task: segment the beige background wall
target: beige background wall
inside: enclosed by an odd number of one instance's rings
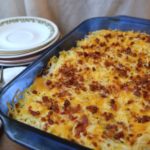
[[[14,16],[20,16],[24,15],[33,16],[38,16],[50,19],[56,22],[60,28],[61,32],[65,33],[69,31],[82,21],[88,18],[98,16],[104,16],[123,15],[127,15],[140,17],[145,18],[150,18],[150,0],[4,0],[0,0],[0,18],[4,18]]]

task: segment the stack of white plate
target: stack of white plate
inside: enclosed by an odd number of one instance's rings
[[[41,55],[43,51],[54,43],[60,38],[60,34],[57,26],[53,22],[46,19],[35,17],[12,17],[14,18],[9,18],[1,20],[0,21],[0,65],[7,66],[17,66],[21,65],[30,64],[31,63]]]

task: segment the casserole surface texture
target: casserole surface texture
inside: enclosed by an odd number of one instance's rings
[[[130,31],[108,30],[98,30],[100,31],[93,32],[83,39],[77,42],[77,46],[67,51],[61,51],[58,57],[55,56],[50,59],[45,69],[40,76],[38,76],[30,87],[24,91],[23,96],[13,107],[9,106],[9,114],[12,118],[63,138],[73,141],[89,148],[101,150],[131,150],[148,150],[150,146],[150,64],[150,36],[147,34]]]

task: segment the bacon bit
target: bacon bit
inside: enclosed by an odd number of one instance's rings
[[[53,75],[53,73],[50,73],[49,76],[52,77]]]
[[[70,93],[64,90],[60,90],[62,91],[58,91],[60,92],[56,94],[59,98],[62,98],[68,96],[70,97],[72,95]]]
[[[88,124],[88,119],[86,115],[84,115],[81,117],[81,121],[86,127]]]
[[[127,104],[129,105],[133,103],[134,103],[134,99],[133,101],[132,99],[128,101]]]
[[[118,127],[124,130],[127,130],[127,126],[126,125],[124,122],[117,122]]]
[[[135,42],[132,41],[130,44],[130,45],[134,45]]]
[[[105,35],[104,34],[104,38],[111,38],[113,36],[109,33]]]
[[[86,136],[87,134],[87,132],[83,132],[83,136]]]
[[[104,112],[102,115],[104,116],[106,121],[108,121],[113,118],[113,114],[108,112]]]
[[[133,89],[131,88],[129,83],[125,83],[123,84],[119,87],[123,90],[127,91],[131,91]]]
[[[70,106],[71,104],[69,100],[65,100],[64,105],[64,112],[62,112],[62,114],[66,114],[70,113],[71,107]]]
[[[47,79],[46,84],[48,86],[52,84],[52,81],[48,80]]]
[[[101,56],[100,52],[92,52],[94,53],[89,53],[89,55],[88,56],[93,58],[94,59],[99,59]]]
[[[66,65],[62,66],[59,70],[59,71],[63,76],[67,77],[74,76],[75,72],[77,72],[76,68],[72,67],[74,66],[69,66]]]
[[[124,39],[121,39],[121,42],[124,42]]]
[[[53,113],[52,111],[49,111],[47,115],[47,118],[51,118],[51,117]]]
[[[113,46],[119,46],[119,43],[117,42],[115,43],[110,44]]]
[[[37,94],[38,92],[35,90],[32,91],[33,94]]]
[[[90,47],[88,48],[92,48],[91,49],[95,47],[97,45],[93,44],[88,46]]]
[[[75,92],[76,94],[80,94],[81,92],[79,88],[75,88]]]
[[[150,42],[150,37],[148,36],[147,35],[146,42],[150,43],[148,42]]]
[[[108,96],[109,92],[109,90],[104,87],[104,86],[100,84],[96,81],[93,81],[89,86],[91,91],[99,91],[101,96],[105,98],[106,97]]]
[[[44,116],[43,118],[42,116],[41,121],[46,122],[46,118]]]
[[[98,146],[96,142],[92,142],[92,143],[96,148]]]
[[[133,137],[134,136],[131,132],[129,135],[129,137]]]
[[[67,114],[71,115],[80,111],[81,109],[81,107],[79,103],[78,105],[74,107],[68,106],[69,107],[64,107],[64,111],[60,113],[63,114]]]
[[[140,89],[135,89],[133,93],[135,96],[140,97],[141,95]]]
[[[134,37],[129,37],[129,40],[132,40],[133,38]]]
[[[150,76],[148,75],[146,75],[142,77],[138,76],[135,77],[134,80],[136,84],[136,89],[138,87],[139,88],[140,87],[147,88],[145,89],[150,88]]]
[[[33,116],[39,116],[40,114],[40,112],[38,111],[33,111],[31,105],[30,107],[29,105],[28,110]]]
[[[59,121],[62,123],[64,123],[66,121],[63,119]]]
[[[54,123],[54,121],[53,120],[49,118],[48,120],[48,124],[51,125],[55,124]]]
[[[80,104],[77,104],[77,106],[71,108],[71,111],[72,113],[76,113],[80,111],[81,109],[81,108]]]
[[[19,107],[19,103],[16,103],[15,106],[17,109]]]
[[[87,91],[87,89],[88,88],[84,87],[84,85],[83,85],[80,87],[82,91]]]
[[[103,132],[102,137],[105,138],[111,138],[115,135],[113,134],[116,133],[118,129],[117,125],[111,124],[113,125],[109,124],[107,125],[106,126],[106,130]]]
[[[106,60],[104,64],[105,64],[106,67],[114,66],[114,63],[110,61]]]
[[[111,106],[114,111],[117,111],[117,106],[114,99],[111,99],[110,102]]]
[[[43,128],[44,131],[47,131],[48,129],[48,123],[45,123],[45,124]]]
[[[54,104],[53,102],[50,108],[51,110],[57,113],[59,113],[59,107],[57,103],[55,102]]]
[[[78,60],[78,63],[82,65],[83,63],[83,61],[82,60]]]
[[[137,137],[133,135],[134,134],[129,134],[127,137],[128,142],[129,140],[130,145],[134,145],[135,142],[137,138],[138,137],[142,135],[141,134],[137,134]]]
[[[117,53],[118,58],[119,57],[122,57],[122,53]]]
[[[115,133],[118,129],[117,125],[111,124],[113,125],[109,124],[107,126],[106,124],[106,129],[109,130],[113,130]]]
[[[81,48],[86,49],[90,48],[87,46],[89,45],[82,45]]]
[[[94,67],[91,68],[93,69],[91,70],[96,71],[96,68]]]
[[[85,70],[89,71],[91,69],[89,67],[85,67]]]
[[[76,127],[75,128],[75,136],[78,137],[80,136],[80,133],[86,133],[86,129],[88,125],[88,119],[86,115],[84,115],[81,117],[81,121],[77,123]]]
[[[79,82],[83,82],[84,80],[83,76],[77,75],[79,76],[76,76]]]
[[[143,64],[142,59],[139,58],[138,60],[137,67],[140,68],[144,65]]]
[[[118,76],[114,76],[114,79],[118,80]]]
[[[90,111],[90,112],[94,114],[95,113],[97,113],[98,109],[98,107],[94,105],[89,105],[91,106],[87,106],[86,109]]]
[[[49,98],[47,97],[49,96],[43,96],[42,99],[43,102],[46,103],[51,102]]]
[[[43,105],[43,102],[42,101],[38,101],[37,99],[36,103],[38,103],[42,105]]]
[[[145,37],[141,37],[142,40],[145,40],[147,38]]]
[[[77,116],[73,116],[71,113],[69,116],[69,119],[73,121],[77,119]]]
[[[138,122],[139,123],[143,123],[150,122],[150,116],[149,116],[143,115],[145,116],[139,117],[136,118]]]
[[[124,138],[124,134],[123,131],[121,131],[117,133],[114,135],[114,137],[117,141],[118,140],[122,138]]]
[[[85,57],[89,57],[89,54],[87,52],[83,52],[82,55]]]
[[[92,135],[88,135],[87,138],[91,140],[94,138]]]
[[[132,53],[132,56],[135,57],[138,55],[136,53]]]
[[[120,86],[117,84],[113,84],[108,86],[108,91],[111,93],[115,93],[119,91],[120,91]]]
[[[150,60],[147,67],[148,68],[150,69]]]
[[[65,108],[69,107],[71,103],[70,102],[69,100],[65,100],[64,104],[64,108]]]
[[[84,126],[80,123],[79,122],[75,128],[76,131],[75,136],[78,137],[80,136],[80,132],[81,134],[84,130]]]
[[[118,37],[122,38],[123,36],[123,34],[119,34]]]
[[[100,88],[99,83],[97,81],[93,81],[89,86],[90,86],[90,90],[93,91],[98,91]]]
[[[125,52],[127,53],[125,54],[131,55],[132,53],[131,49],[128,47]]]
[[[102,47],[106,46],[106,43],[105,42],[101,42],[100,45]]]
[[[150,109],[150,105],[146,104],[148,105],[144,105],[144,109],[141,111],[149,111]]]
[[[128,69],[124,67],[120,64],[117,68],[116,66],[116,69],[118,72],[120,76],[124,77],[128,77],[127,70]]]
[[[100,41],[100,39],[96,38],[95,41],[98,45]]]
[[[150,140],[146,143],[149,145],[150,145]]]
[[[147,99],[150,97],[150,93],[146,92],[148,91],[143,91],[143,96],[146,100]]]

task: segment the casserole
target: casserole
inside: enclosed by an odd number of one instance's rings
[[[88,20],[84,22],[80,25],[73,31],[65,37],[59,42],[54,45],[48,49],[42,57],[32,65],[27,68],[24,72],[8,85],[4,88],[1,94],[0,100],[1,117],[4,124],[4,127],[7,134],[14,140],[24,145],[34,149],[43,149],[41,148],[47,149],[45,148],[50,149],[50,147],[53,149],[82,149],[83,147],[78,145],[48,134],[42,132],[38,130],[13,120],[6,116],[8,110],[7,103],[10,102],[15,99],[13,98],[18,90],[21,92],[28,87],[32,83],[34,79],[47,62],[49,58],[55,54],[56,56],[60,50],[64,49],[68,49],[73,46],[75,45],[75,41],[82,38],[90,32],[93,31],[100,29],[117,29],[126,31],[127,30],[131,30],[145,32],[149,33],[149,27],[150,23],[149,22],[145,20],[127,17],[109,17],[107,18],[96,18]],[[33,136],[35,140],[30,140],[32,139]],[[56,145],[55,142],[59,144]],[[24,134],[21,133],[24,132]],[[47,51],[50,50],[52,51]]]

